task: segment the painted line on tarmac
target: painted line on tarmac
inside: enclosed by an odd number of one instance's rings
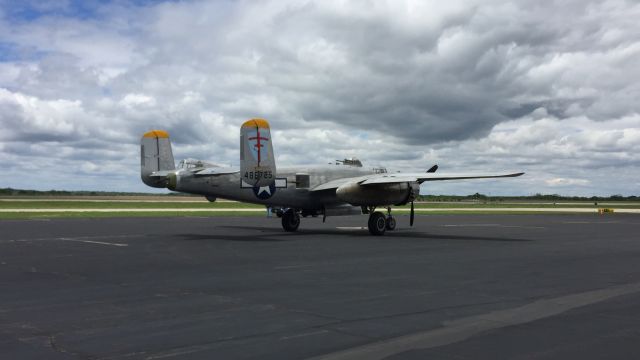
[[[444,323],[442,328],[394,338],[329,354],[311,358],[315,360],[374,360],[381,359],[408,351],[426,349],[457,343],[491,330],[527,323],[561,314],[573,309],[602,302],[620,296],[640,292],[640,282],[606,288],[537,301],[520,307],[492,312],[485,314],[467,317]]]
[[[546,229],[546,227],[542,226],[532,226],[514,225],[492,224],[442,224],[441,227],[492,227],[509,228],[513,228],[536,229]]]
[[[113,212],[266,212],[265,208],[217,208],[213,209],[201,208],[147,208],[143,209],[135,208],[111,208],[107,209],[103,208],[78,208],[62,209],[58,208],[46,209],[36,209],[20,208],[18,209],[0,209],[0,212],[6,213],[39,212],[54,212],[58,213],[71,212],[102,212],[106,213]]]
[[[119,243],[113,243],[97,241],[88,240],[84,240],[68,238],[59,238],[54,240],[77,242],[87,243],[91,244],[106,245],[120,247],[127,247],[128,245],[129,244]]]
[[[50,199],[46,198],[30,199],[21,199],[1,198],[0,202],[81,202],[104,203],[206,203],[209,201],[205,199],[184,200],[170,199],[161,200],[139,199],[82,199],[84,198],[76,199]],[[216,202],[221,203],[236,203],[236,201],[216,199]]]
[[[130,245],[124,243],[120,243],[101,241],[93,240],[96,239],[103,239],[124,238],[143,237],[147,235],[123,235],[121,236],[97,236],[93,237],[89,236],[79,237],[63,237],[43,238],[27,239],[23,239],[1,240],[0,243],[28,242],[45,241],[59,241],[78,242],[92,244],[112,246],[121,247],[126,247]]]
[[[599,209],[587,208],[530,208],[524,207],[522,208],[415,208],[416,213],[417,212],[457,211],[464,212],[472,211],[477,212],[549,212],[578,213],[597,213]],[[640,213],[640,209],[622,209],[614,208],[614,213]],[[394,212],[400,211],[405,212],[409,212],[409,209],[393,209]]]
[[[297,338],[312,336],[324,334],[330,332],[327,330],[318,330],[320,331],[316,331],[305,333],[288,336],[286,336],[279,338],[280,341],[294,339],[299,339]]]

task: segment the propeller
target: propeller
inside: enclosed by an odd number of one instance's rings
[[[410,217],[410,226],[413,226],[414,220],[414,203],[412,200],[411,204]]]

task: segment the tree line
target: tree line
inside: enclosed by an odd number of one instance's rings
[[[479,193],[468,195],[418,195],[417,201],[449,202],[462,201],[481,201],[485,202],[508,201],[516,201],[518,200],[529,201],[533,200],[538,201],[640,201],[640,196],[624,196],[619,194],[608,196],[593,196],[589,197],[581,196],[565,196],[557,194],[537,194],[525,196],[491,196]],[[115,192],[103,191],[79,191],[51,190],[45,191],[5,188],[0,188],[0,196],[101,196],[200,196],[173,192],[164,194],[160,193]]]
[[[419,195],[416,200],[421,201],[445,202],[466,201],[481,201],[486,202],[509,201],[516,201],[520,200],[527,201],[584,201],[640,201],[640,196],[625,196],[618,194],[607,196],[565,196],[557,194],[542,194],[538,193],[533,195],[521,196],[491,196],[479,193],[475,193],[475,194],[462,196],[454,195]]]

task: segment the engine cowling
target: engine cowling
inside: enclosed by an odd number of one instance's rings
[[[403,205],[415,199],[419,193],[419,184],[415,182],[404,182],[402,183],[378,184],[366,185],[362,185],[355,183],[350,183],[344,184],[337,188],[336,195],[339,200],[343,201],[355,206],[373,206],[396,205]]]

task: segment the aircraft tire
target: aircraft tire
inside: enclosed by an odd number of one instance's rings
[[[386,219],[386,229],[389,230],[395,230],[396,226],[396,219],[390,216]]]
[[[284,230],[289,232],[293,232],[297,230],[300,224],[300,217],[298,213],[291,209],[285,211],[282,216],[282,226]]]
[[[386,230],[386,219],[385,215],[381,212],[374,212],[369,216],[368,226],[369,232],[373,235],[383,235]]]

